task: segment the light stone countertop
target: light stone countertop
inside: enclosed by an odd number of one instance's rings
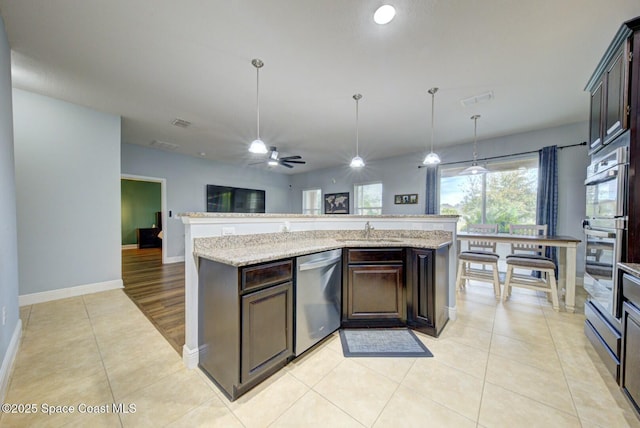
[[[625,271],[637,277],[640,277],[640,264],[636,263],[628,263],[618,262],[618,267],[623,269]]]
[[[444,231],[384,230],[372,230],[369,239],[365,239],[363,230],[333,230],[331,231],[317,231],[287,232],[200,238],[194,239],[194,255],[214,261],[238,267],[308,254],[339,248],[370,247],[402,247],[436,249],[452,244],[452,233]]]
[[[231,218],[235,217],[242,218],[248,217],[257,218],[289,217],[294,218],[350,218],[371,218],[371,215],[339,214],[325,214],[319,215],[287,213],[225,213],[203,212],[188,212],[177,214],[177,217],[204,218]],[[375,219],[382,218],[414,218],[418,217],[422,218],[445,219],[458,219],[459,215],[441,215],[421,214],[383,215],[375,215]]]

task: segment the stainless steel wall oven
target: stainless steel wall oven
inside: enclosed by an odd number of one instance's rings
[[[627,184],[628,150],[626,145],[595,156],[588,168],[585,182],[586,194],[586,218],[583,223],[586,246],[584,287],[588,294],[588,299],[612,322],[619,321],[621,315],[620,296],[616,263],[624,260],[627,234],[626,199]]]

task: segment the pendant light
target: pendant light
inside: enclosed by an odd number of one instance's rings
[[[474,142],[473,161],[472,165],[461,172],[460,175],[473,175],[484,174],[490,171],[481,166],[477,165],[477,120],[482,116],[478,115],[474,115],[470,118],[474,121]]]
[[[431,151],[426,156],[423,162],[424,165],[430,166],[434,166],[438,165],[441,161],[440,157],[433,151],[434,137],[434,102],[435,94],[439,88],[435,87],[428,90],[428,93],[431,94],[432,101],[431,110]]]
[[[362,94],[353,94],[353,98],[356,102],[356,156],[351,160],[350,167],[355,168],[361,168],[365,166],[364,160],[359,156],[359,112],[358,108],[359,104],[359,100],[362,98]]]
[[[252,59],[252,65],[256,68],[257,84],[256,96],[257,126],[257,138],[250,144],[249,150],[251,153],[262,154],[266,154],[268,151],[266,144],[260,139],[259,130],[260,119],[259,108],[259,69],[265,64],[259,59]]]

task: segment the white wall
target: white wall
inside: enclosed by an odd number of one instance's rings
[[[173,216],[166,220],[164,227],[168,242],[167,257],[176,261],[184,257],[184,227],[181,221],[175,218],[179,213],[206,211],[206,184],[212,184],[266,190],[266,205],[265,209],[267,213],[281,213],[300,212],[300,207],[292,211],[290,180],[288,175],[264,171],[258,168],[237,166],[195,157],[182,155],[132,144],[122,143],[121,163],[122,173],[133,175],[166,179],[167,210],[171,211]]]
[[[18,296],[18,255],[16,225],[16,194],[14,168],[13,128],[11,91],[10,50],[3,21],[0,16],[0,314],[3,307],[6,311],[6,321],[4,325],[0,324],[0,401],[3,401],[11,364],[15,355],[20,334]]]
[[[369,161],[362,171],[353,171],[346,165],[292,176],[293,201],[296,213],[301,211],[301,190],[313,188],[322,188],[323,193],[351,192],[351,210],[353,210],[353,185],[358,183],[379,181],[383,182],[383,214],[424,214],[424,204],[426,172],[425,168],[418,168],[422,163],[424,152],[413,155],[397,157],[378,161]],[[581,222],[585,214],[585,192],[583,184],[589,159],[586,146],[559,150],[558,160],[559,178],[559,195],[558,234],[573,236],[582,239]],[[540,149],[545,146],[554,145],[562,146],[580,143],[588,139],[588,122],[581,122],[542,130],[479,141],[478,146],[478,158],[514,154]],[[473,151],[472,142],[435,149],[444,163],[471,160]],[[393,205],[393,194],[419,193],[419,203],[415,205]],[[578,273],[585,271],[583,258],[584,244],[578,246]]]
[[[87,108],[14,88],[13,92],[15,157],[17,197],[20,296],[29,295],[72,287],[105,284],[121,284],[120,221],[120,117],[95,111]]]

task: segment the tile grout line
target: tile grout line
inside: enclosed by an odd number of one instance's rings
[[[496,317],[498,305],[501,304],[502,300],[495,302],[494,309],[494,314],[491,332],[491,335],[489,341],[489,346],[487,352],[487,360],[485,365],[485,369],[483,379],[482,390],[480,394],[480,399],[476,417],[476,427],[480,427],[480,417],[483,401],[485,390],[487,383],[487,376],[491,351],[492,344],[495,331]]]
[[[581,426],[583,426],[583,422],[575,402],[574,395],[569,383],[567,376],[565,372],[564,365],[560,355],[558,349],[554,335],[553,335],[547,314],[543,310],[543,315],[548,329],[551,336],[552,342],[554,346],[554,350],[560,364],[560,369],[562,370],[563,378],[570,396],[573,407],[577,418]]]
[[[400,381],[401,382],[398,382],[396,387],[385,404],[384,405],[374,420],[371,426],[375,426],[381,415],[382,415],[392,399],[399,389],[402,384],[402,383],[406,378],[408,374],[416,363],[418,358],[414,358],[414,359],[411,365]]]
[[[109,390],[111,394],[112,403],[115,403],[115,398],[108,373],[104,361],[102,351],[97,339],[96,332],[94,327],[93,320],[88,310],[84,294],[82,297],[84,308],[90,323],[93,335],[94,341],[96,345],[100,358],[105,377],[109,386]],[[121,428],[125,427],[120,414],[117,414],[118,418]]]

